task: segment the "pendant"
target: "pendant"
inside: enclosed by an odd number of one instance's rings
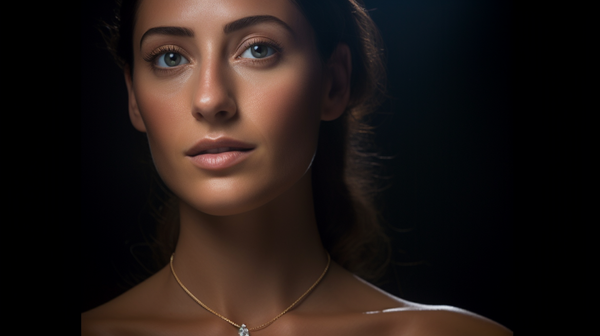
[[[249,331],[245,324],[242,324],[238,331],[239,336],[250,336],[249,333]]]

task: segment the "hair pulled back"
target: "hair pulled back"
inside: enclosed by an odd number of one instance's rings
[[[352,57],[351,96],[348,107],[339,119],[321,123],[317,151],[312,167],[312,184],[316,219],[323,244],[335,261],[350,271],[366,279],[373,280],[380,276],[389,259],[389,243],[379,220],[379,215],[374,205],[374,198],[377,186],[373,169],[377,164],[373,161],[377,156],[369,152],[371,128],[366,124],[366,119],[379,105],[385,74],[380,46],[381,41],[377,28],[365,9],[358,0],[289,0],[296,4],[313,28],[321,60],[326,63],[339,42],[349,45]],[[118,64],[125,69],[133,69],[132,37],[139,0],[118,0],[119,8],[113,24],[108,25],[107,43]],[[175,247],[179,231],[179,222],[177,198],[171,194],[159,209],[157,233],[154,243],[156,258],[160,266],[164,266]]]

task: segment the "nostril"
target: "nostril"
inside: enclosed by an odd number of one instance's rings
[[[228,112],[226,111],[219,111],[216,115],[217,118],[226,118],[228,114]]]

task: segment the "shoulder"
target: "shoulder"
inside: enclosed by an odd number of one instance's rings
[[[123,295],[118,297],[111,301],[91,310],[86,312],[81,315],[81,333],[83,336],[118,335],[137,335],[136,330],[139,330],[139,322],[144,320],[144,317],[139,315],[137,307],[129,301],[127,292]]]
[[[119,335],[123,335],[128,334],[123,332],[123,327],[119,326],[118,319],[107,317],[99,316],[92,311],[81,314],[81,336]]]
[[[156,333],[148,329],[148,326],[156,327],[161,321],[160,316],[168,316],[163,309],[169,306],[169,302],[164,300],[164,295],[157,289],[161,284],[162,280],[159,272],[121,295],[106,303],[82,314],[81,317],[81,335],[152,335]]]
[[[477,314],[458,308],[450,306],[442,306],[418,304],[404,301],[404,306],[400,308],[393,308],[384,310],[381,312],[385,317],[386,321],[391,324],[391,335],[410,335],[419,336],[434,335],[441,336],[443,335],[452,336],[486,335],[495,336],[513,335],[511,331],[503,326],[491,320]]]
[[[127,335],[123,328],[123,321],[130,320],[125,316],[119,316],[120,314],[112,311],[112,303],[107,303],[90,311],[86,312],[81,315],[81,335],[84,336],[117,335]]]
[[[466,310],[450,306],[420,304],[399,298],[384,291],[338,267],[333,267],[331,282],[322,288],[328,295],[325,300],[320,302],[323,306],[328,305],[333,306],[330,310],[322,312],[324,316],[328,314],[339,314],[340,319],[333,321],[337,329],[343,326],[350,326],[358,332],[354,334],[417,336],[433,335],[437,336],[502,335],[512,335],[511,331],[496,322]],[[354,333],[348,331],[349,336]]]

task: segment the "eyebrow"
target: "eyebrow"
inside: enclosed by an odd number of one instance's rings
[[[273,22],[278,24],[287,30],[293,35],[295,34],[292,28],[283,21],[276,17],[268,15],[260,15],[256,16],[251,16],[242,18],[229,23],[225,25],[223,31],[227,34],[244,28],[250,26],[258,24],[265,22]]]
[[[295,36],[293,29],[283,21],[274,16],[266,15],[260,15],[256,16],[251,16],[242,18],[226,24],[223,29],[224,33],[228,34],[244,28],[266,22],[273,22],[278,24],[287,30],[293,35]],[[194,33],[191,29],[183,27],[167,26],[163,26],[159,27],[154,27],[147,30],[142,36],[140,40],[140,48],[145,38],[152,35],[164,35],[188,37],[194,37]]]
[[[145,32],[141,38],[140,43],[140,47],[146,37],[153,35],[166,35],[177,36],[190,37],[194,37],[194,33],[191,29],[183,27],[173,27],[167,26],[165,27],[157,27],[151,28]]]

